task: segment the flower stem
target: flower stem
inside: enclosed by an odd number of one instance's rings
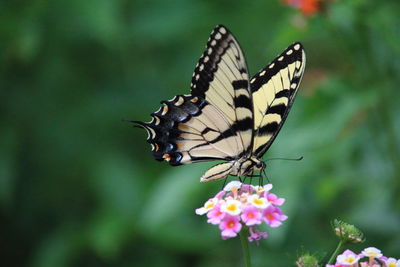
[[[248,233],[247,229],[242,229],[239,233],[240,238],[242,247],[244,262],[244,266],[247,267],[251,267],[251,262],[249,248],[249,243],[247,237],[247,233]]]
[[[331,256],[327,264],[333,264],[334,261],[337,256],[342,249],[344,245],[344,243],[341,239],[337,247],[334,252]]]

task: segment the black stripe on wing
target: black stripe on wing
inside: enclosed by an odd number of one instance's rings
[[[217,108],[240,138],[244,153],[250,153],[251,148],[253,125],[253,106],[252,104],[248,73],[245,58],[238,42],[228,29],[222,25],[217,25],[212,32],[206,46],[206,49],[200,58],[194,71],[191,83],[191,89],[192,95],[198,96],[204,98],[210,104]]]
[[[209,88],[210,84],[214,81],[216,73],[222,60],[228,49],[236,49],[234,59],[230,56],[225,60],[230,60],[230,62],[224,62],[224,64],[229,66],[227,70],[233,71],[233,68],[246,76],[247,76],[247,67],[245,63],[245,59],[240,57],[241,53],[241,49],[231,33],[224,25],[217,25],[212,32],[206,45],[206,49],[199,60],[193,74],[191,86],[192,95],[199,96],[206,98],[206,93]],[[248,79],[239,79],[237,80],[231,80],[232,86],[238,89],[245,88],[243,89],[248,89]],[[224,88],[220,89],[224,91]]]
[[[305,54],[303,46],[297,42],[288,47],[284,52],[279,55],[269,64],[255,75],[250,82],[254,105],[253,107],[255,115],[254,116],[254,134],[253,155],[259,158],[263,155],[275,139],[287,117],[294,100],[296,94],[304,72],[305,62]]]
[[[165,105],[151,115],[153,119],[149,122],[132,121],[146,130],[148,134],[147,142],[152,146],[152,153],[156,160],[160,161],[167,160],[172,166],[180,165],[183,156],[181,152],[177,152],[177,146],[176,141],[179,137],[182,131],[178,130],[178,124],[183,123],[189,120],[193,117],[201,114],[201,109],[206,105],[206,101],[199,97],[193,97],[189,95],[177,95],[172,100],[160,102]]]
[[[160,102],[165,105],[151,115],[153,119],[149,122],[132,121],[145,129],[148,133],[147,142],[151,145],[154,158],[160,161],[166,160],[173,166],[190,163],[209,160],[232,160],[242,156],[243,152],[239,145],[240,140],[236,134],[249,121],[238,121],[232,126],[225,122],[225,121],[212,105],[200,97],[188,95],[177,95],[173,99]]]

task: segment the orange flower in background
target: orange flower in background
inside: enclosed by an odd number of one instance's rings
[[[320,9],[320,5],[318,0],[283,0],[284,4],[285,4],[298,9],[306,16],[311,16],[318,12]]]

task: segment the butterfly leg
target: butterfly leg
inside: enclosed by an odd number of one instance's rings
[[[228,175],[227,178],[226,176],[222,185],[221,191],[224,189],[228,178]]]
[[[267,183],[270,183],[270,180],[266,174],[266,172],[264,168],[262,171],[262,176],[265,176]]]

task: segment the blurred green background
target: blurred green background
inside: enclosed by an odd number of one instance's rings
[[[366,243],[351,247],[357,252],[368,245],[380,248],[386,256],[400,257],[400,72],[400,6],[398,1],[361,0],[324,2],[314,15],[308,16],[280,1],[183,1],[72,0],[68,1],[0,1],[0,259],[4,266],[242,266],[239,239],[222,241],[217,227],[207,224],[206,218],[195,215],[194,210],[221,188],[222,182],[199,184],[199,178],[213,162],[176,167],[154,161],[151,155],[145,132],[121,121],[123,119],[150,120],[149,114],[159,108],[159,101],[188,92],[192,71],[215,24],[224,24],[235,34],[245,52],[251,75],[264,66],[292,42],[301,40],[307,51],[306,73],[299,94],[286,124],[265,158],[305,156],[302,162],[271,161],[266,172],[274,186],[273,192],[288,199],[282,210],[290,217],[281,228],[268,230],[270,236],[259,245],[251,244],[254,266],[291,266],[302,252],[308,250],[322,257],[337,244],[330,228],[330,221],[337,217],[358,226],[367,236]]]

